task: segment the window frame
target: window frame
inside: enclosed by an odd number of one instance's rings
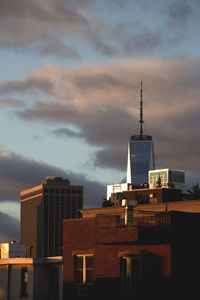
[[[137,295],[139,290],[142,283],[142,257],[139,255],[129,254],[131,255],[124,255],[120,256],[120,270],[121,290],[121,294],[122,296],[131,297]],[[136,273],[134,273],[134,263],[139,260],[139,269],[136,270]],[[136,279],[133,278],[136,276]]]
[[[20,297],[28,297],[27,291],[28,279],[28,268],[26,267],[22,267],[20,271],[21,273],[21,282],[20,293]]]
[[[93,259],[94,255],[92,254],[75,254],[74,257],[74,281],[76,285],[89,285],[93,284]],[[92,265],[91,267],[87,267],[87,257],[92,257]],[[81,258],[80,257],[82,258],[82,265],[81,267],[77,267],[77,258]],[[92,280],[88,281],[87,271],[91,271],[92,273]],[[81,272],[82,274],[82,280],[77,280],[77,271]]]

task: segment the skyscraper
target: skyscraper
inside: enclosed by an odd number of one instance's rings
[[[148,183],[148,170],[154,170],[155,168],[154,147],[152,139],[152,136],[144,135],[143,128],[143,122],[144,124],[143,115],[143,95],[142,82],[141,80],[140,95],[140,116],[139,125],[140,131],[138,135],[131,136],[128,145],[127,171],[127,183],[131,183],[134,186],[139,186],[143,184]]]
[[[79,211],[83,206],[83,186],[71,186],[68,179],[62,179],[61,177],[47,176],[45,180],[39,185],[21,192],[21,197],[20,202],[21,206],[20,227],[20,241],[26,245],[26,255],[29,257],[58,256],[62,255],[62,220],[65,218],[74,218],[79,217]]]

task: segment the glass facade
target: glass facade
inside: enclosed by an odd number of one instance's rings
[[[132,185],[136,185],[147,184],[148,182],[148,172],[149,170],[153,170],[155,169],[154,148],[152,140],[149,138],[145,139],[132,139],[129,141],[128,148],[127,172],[127,183],[131,183]]]
[[[149,187],[151,188],[155,188],[157,183],[160,181],[160,183],[161,187],[166,188],[170,188],[181,189],[183,192],[185,188],[185,172],[180,170],[160,169],[157,170],[151,171],[149,173]]]

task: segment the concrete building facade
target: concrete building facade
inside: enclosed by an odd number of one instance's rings
[[[19,300],[23,299],[30,300],[63,300],[62,275],[62,257],[53,257],[51,258],[20,258],[0,259],[0,300]]]
[[[12,258],[21,257],[25,257],[26,249],[25,245],[20,243],[14,242],[16,241],[12,241],[9,243],[1,243],[0,246],[0,257],[1,259],[6,258]]]
[[[83,206],[83,186],[71,186],[68,179],[62,179],[61,177],[47,176],[45,180],[39,185],[21,192],[21,198],[20,202],[21,206],[20,225],[20,241],[26,245],[26,257],[39,257],[58,256],[62,255],[62,220],[65,218],[74,218],[79,217],[79,211]]]

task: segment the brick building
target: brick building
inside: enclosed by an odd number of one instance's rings
[[[134,299],[172,299],[172,294],[176,292],[179,296],[187,293],[192,294],[196,289],[197,285],[194,286],[195,278],[195,274],[192,270],[197,271],[199,264],[198,252],[200,248],[198,245],[198,239],[194,239],[192,234],[200,222],[200,213],[153,211],[136,211],[123,207],[111,207],[109,208],[93,209],[81,210],[83,218],[71,220],[64,220],[63,227],[64,231],[63,242],[63,277],[64,299],[76,299],[80,297],[95,299],[99,297],[104,299],[127,299],[128,296]],[[195,255],[192,255],[193,247],[195,247]]]
[[[154,188],[150,188],[152,189],[147,188],[135,189],[116,193],[112,193],[110,197],[110,202],[111,202],[113,206],[121,206],[122,202],[123,199],[132,200],[136,200],[138,204],[148,204],[146,203],[155,204],[160,203],[180,201],[183,199],[183,195],[181,190],[167,188],[158,187]]]

